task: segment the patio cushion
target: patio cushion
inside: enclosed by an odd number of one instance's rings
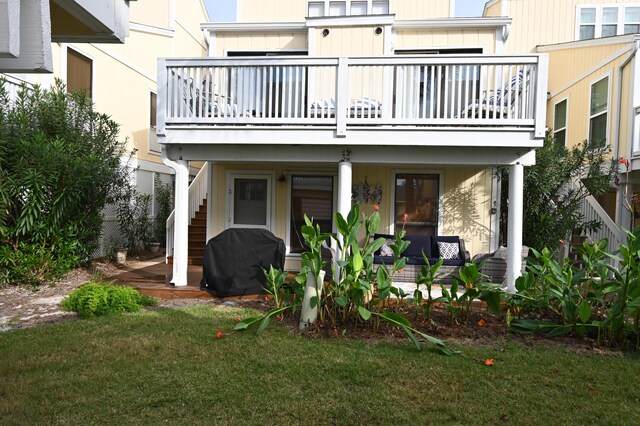
[[[459,243],[437,241],[438,251],[440,255],[440,258],[447,260],[461,260]]]
[[[432,236],[432,242],[431,246],[432,252],[431,251],[432,256],[438,258],[442,258],[438,246],[438,242],[457,243],[459,246],[460,240],[458,236]]]
[[[404,255],[408,257],[416,257],[422,259],[422,251],[424,250],[426,257],[432,257],[431,241],[432,237],[431,236],[427,236],[407,235],[404,239],[411,242]]]

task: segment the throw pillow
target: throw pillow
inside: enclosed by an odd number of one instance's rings
[[[457,243],[441,242],[437,242],[439,253],[441,259],[450,260],[459,260],[461,259],[460,255],[459,244]]]
[[[388,241],[382,245],[380,249],[380,255],[383,256],[392,256],[394,255],[393,251],[389,245],[390,244],[394,242],[395,241],[390,240],[386,240]]]

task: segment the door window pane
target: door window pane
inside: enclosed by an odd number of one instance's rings
[[[267,179],[234,178],[233,211],[234,215],[233,220],[234,225],[242,225],[267,226],[267,209],[268,203],[267,188]]]
[[[304,242],[300,231],[301,227],[305,224],[304,219],[305,214],[314,220],[314,224],[318,224],[322,232],[330,233],[332,231],[333,205],[333,177],[329,176],[292,176],[291,191],[290,253],[300,253],[305,251]]]
[[[397,232],[403,229],[410,235],[436,235],[438,222],[439,200],[439,175],[435,174],[397,174],[395,181],[395,230]]]

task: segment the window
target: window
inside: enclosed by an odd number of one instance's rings
[[[80,90],[84,90],[88,97],[92,97],[92,60],[72,49],[67,49],[67,92],[70,93],[75,92]]]
[[[578,6],[577,11],[577,27],[576,36],[579,40],[583,40],[603,37],[607,37],[625,34],[640,33],[640,3],[632,5],[600,5]]]
[[[152,128],[156,128],[157,104],[157,96],[154,92],[150,92],[150,127]]]
[[[625,7],[624,34],[631,34],[640,33],[640,7]]]
[[[304,240],[300,232],[301,226],[305,225],[304,218],[305,214],[320,226],[321,232],[326,233],[332,232],[334,208],[334,178],[331,176],[292,176],[291,181],[291,212],[289,237],[291,253],[301,253],[305,251]]]
[[[589,135],[589,142],[591,146],[598,147],[604,147],[607,142],[607,129],[608,89],[609,77],[606,77],[591,85]]]
[[[355,16],[370,15],[389,14],[389,0],[315,0],[308,2],[308,17],[339,16]]]
[[[439,203],[439,175],[435,174],[397,174],[395,178],[395,228],[396,232],[404,228],[408,235],[423,235],[428,236],[437,234]]]
[[[567,119],[567,100],[565,99],[555,105],[554,112],[554,126],[553,131],[555,139],[557,144],[562,146],[566,146]]]

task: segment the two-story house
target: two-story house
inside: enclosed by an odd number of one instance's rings
[[[535,148],[541,146],[546,126],[547,54],[506,54],[512,19],[506,16],[470,18],[454,18],[454,1],[322,0],[238,0],[237,23],[203,23],[208,43],[208,58],[162,58],[158,64],[158,138],[166,163],[176,170],[176,207],[167,254],[173,254],[173,285],[185,285],[189,253],[199,249],[188,245],[188,223],[203,202],[207,207],[207,234],[209,238],[230,227],[258,227],[268,229],[287,243],[287,270],[299,267],[302,242],[298,231],[306,212],[326,231],[331,231],[334,212],[346,214],[356,200],[368,211],[379,205],[382,231],[390,233],[403,227],[409,233],[462,236],[472,254],[495,248],[497,241],[499,193],[492,167],[504,164],[510,168],[508,284],[512,290],[520,270],[523,168],[535,163]],[[207,162],[189,188],[187,177],[189,161]]]

